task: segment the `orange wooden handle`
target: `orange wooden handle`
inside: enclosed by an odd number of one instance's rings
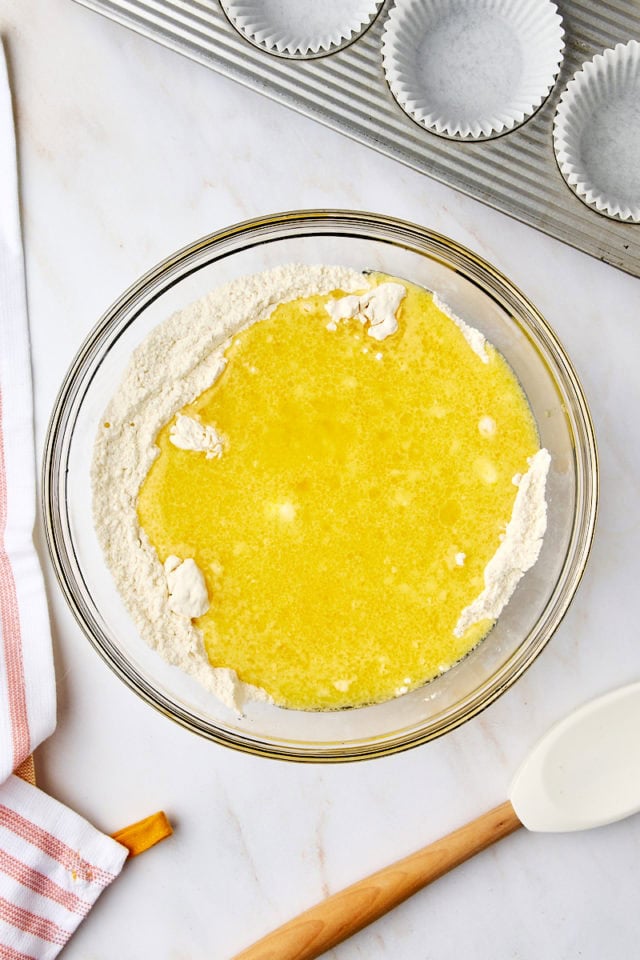
[[[173,834],[173,829],[164,811],[159,811],[143,819],[111,834],[112,838],[128,849],[130,857],[136,856]]]
[[[507,801],[473,821],[417,852],[354,884],[301,914],[237,955],[233,960],[312,960],[374,921],[422,888],[482,850],[518,829],[521,824],[511,804]]]

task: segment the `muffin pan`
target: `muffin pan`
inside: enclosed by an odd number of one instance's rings
[[[553,149],[553,123],[557,105],[570,79],[595,55],[640,36],[640,23],[636,0],[556,0],[563,22],[565,46],[562,65],[552,91],[532,117],[513,130],[491,140],[463,142],[443,137],[423,128],[400,108],[386,83],[382,60],[382,36],[394,0],[385,0],[371,26],[345,47],[323,55],[296,59],[263,50],[243,36],[230,22],[218,0],[75,0],[231,78],[530,225],[635,276],[640,276],[640,224],[613,219],[585,204],[562,178]],[[499,56],[499,51],[490,51],[488,55]]]

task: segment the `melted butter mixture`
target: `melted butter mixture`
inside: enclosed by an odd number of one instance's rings
[[[488,364],[472,351],[457,326],[434,305],[431,293],[406,283],[407,293],[398,312],[399,331],[377,344],[358,320],[340,323],[334,332],[327,329],[326,295],[290,302],[234,337],[226,352],[228,365],[216,383],[180,412],[213,427],[224,437],[224,453],[219,459],[172,446],[168,423],[156,438],[160,451],[139,493],[138,517],[162,563],[170,555],[193,558],[205,576],[211,606],[194,624],[202,631],[211,665],[235,668],[240,679],[265,689],[279,705],[305,709],[334,709],[382,701],[424,683],[467,653],[491,628],[489,620],[475,625],[458,640],[452,633],[462,610],[483,590],[483,572],[511,515],[516,492],[512,477],[528,469],[527,459],[539,449],[536,427],[521,388],[502,356],[487,344]]]

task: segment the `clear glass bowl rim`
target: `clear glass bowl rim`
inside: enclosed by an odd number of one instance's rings
[[[594,428],[582,385],[560,341],[533,303],[500,271],[472,251],[448,237],[411,222],[370,212],[334,209],[311,209],[284,212],[245,220],[205,236],[170,255],[132,284],[105,312],[82,343],[62,383],[53,406],[46,435],[42,468],[41,500],[48,551],[60,587],[80,628],[109,667],[140,697],[175,722],[215,742],[250,754],[279,759],[312,762],[353,761],[394,754],[442,736],[487,708],[521,676],[548,643],[566,613],[585,570],[593,539],[597,513],[599,485],[598,457]],[[114,330],[127,326],[135,318],[134,307],[150,302],[149,294],[159,294],[169,281],[176,282],[202,265],[199,261],[206,254],[208,262],[257,244],[318,232],[329,236],[333,231],[342,236],[354,235],[399,245],[444,262],[447,266],[458,265],[466,278],[480,285],[487,295],[496,294],[502,306],[509,306],[518,322],[553,358],[559,374],[558,382],[570,400],[568,413],[575,438],[576,500],[572,533],[564,566],[545,610],[546,620],[543,629],[530,631],[512,657],[455,710],[439,720],[406,735],[339,746],[329,751],[315,745],[278,745],[256,738],[246,739],[181,709],[149,684],[92,624],[92,617],[83,597],[84,587],[70,572],[69,549],[60,517],[60,470],[68,450],[81,386],[88,368]]]

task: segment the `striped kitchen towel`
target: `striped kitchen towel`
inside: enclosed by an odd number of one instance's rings
[[[55,726],[55,686],[48,615],[42,576],[32,540],[35,512],[35,474],[30,360],[23,255],[20,228],[16,152],[11,97],[3,48],[0,40],[0,960],[55,957],[104,888],[118,875],[126,858],[127,849],[36,788],[12,774]]]

